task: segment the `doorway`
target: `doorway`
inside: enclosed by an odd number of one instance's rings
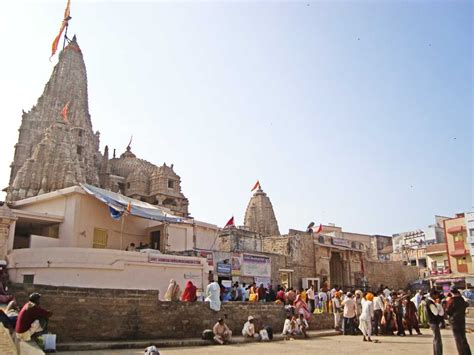
[[[150,237],[150,248],[153,249],[157,250],[161,250],[161,232],[162,231],[159,230],[151,232]]]

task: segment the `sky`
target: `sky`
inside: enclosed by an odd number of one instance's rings
[[[469,1],[152,1],[72,1],[69,35],[76,34],[87,66],[90,111],[94,130],[101,131],[101,150],[107,145],[121,155],[133,133],[132,152],[157,165],[173,163],[182,180],[182,190],[190,202],[189,210],[196,219],[223,226],[233,214],[237,225],[242,225],[251,189],[258,178],[272,202],[282,234],[290,228],[304,230],[309,223],[335,223],[346,231],[389,235],[434,224],[434,216],[474,210],[473,193],[473,4]],[[49,59],[51,44],[59,28],[66,1],[19,1],[0,1],[0,41],[3,49],[0,58],[0,186],[7,187],[22,110],[29,111],[41,94],[58,58]]]

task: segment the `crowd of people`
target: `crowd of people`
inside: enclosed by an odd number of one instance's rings
[[[450,321],[459,354],[467,355],[471,354],[465,334],[465,312],[468,304],[457,288],[453,288],[447,295],[434,290],[428,293],[420,291],[414,292],[403,290],[394,290],[382,285],[374,292],[356,290],[344,292],[336,285],[330,290],[326,285],[318,291],[311,286],[297,290],[291,287],[285,288],[279,285],[275,289],[270,285],[266,286],[253,283],[248,285],[235,282],[231,288],[226,288],[216,280],[207,286],[205,301],[209,302],[212,310],[220,311],[221,302],[239,301],[244,302],[271,302],[285,306],[287,316],[283,326],[283,335],[286,340],[298,335],[306,337],[312,313],[329,313],[334,315],[334,328],[344,335],[362,335],[363,341],[372,342],[372,336],[391,336],[422,335],[420,328],[430,328],[433,334],[433,351],[435,355],[442,355],[442,342],[440,328],[446,328],[446,318]],[[173,279],[165,295],[166,301],[196,301],[196,287],[189,280],[183,293]],[[215,343],[224,344],[230,340],[232,333],[223,320],[219,319],[213,330]],[[249,317],[243,328],[243,336],[261,338],[261,334],[254,329],[253,317]]]

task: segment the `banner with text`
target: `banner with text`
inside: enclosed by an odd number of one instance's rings
[[[271,278],[271,261],[270,257],[258,255],[243,254],[242,258],[242,262],[240,270],[242,276],[260,277],[267,278]]]

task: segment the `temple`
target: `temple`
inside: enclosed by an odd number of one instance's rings
[[[271,201],[265,192],[264,193],[260,186],[251,198],[247,207],[244,220],[245,227],[250,231],[266,236],[276,236],[280,235],[278,225]]]
[[[23,112],[18,141],[16,145],[7,192],[7,201],[16,201],[84,183],[121,193],[129,197],[153,204],[166,207],[174,213],[181,216],[188,216],[188,201],[181,191],[181,179],[174,171],[173,165],[164,165],[159,167],[137,157],[132,153],[130,144],[120,157],[110,159],[107,145],[103,154],[99,151],[100,133],[93,131],[88,105],[87,74],[82,53],[75,36],[59,55],[59,60],[41,96],[35,106],[28,112]],[[67,114],[62,117],[61,113],[67,106]]]

